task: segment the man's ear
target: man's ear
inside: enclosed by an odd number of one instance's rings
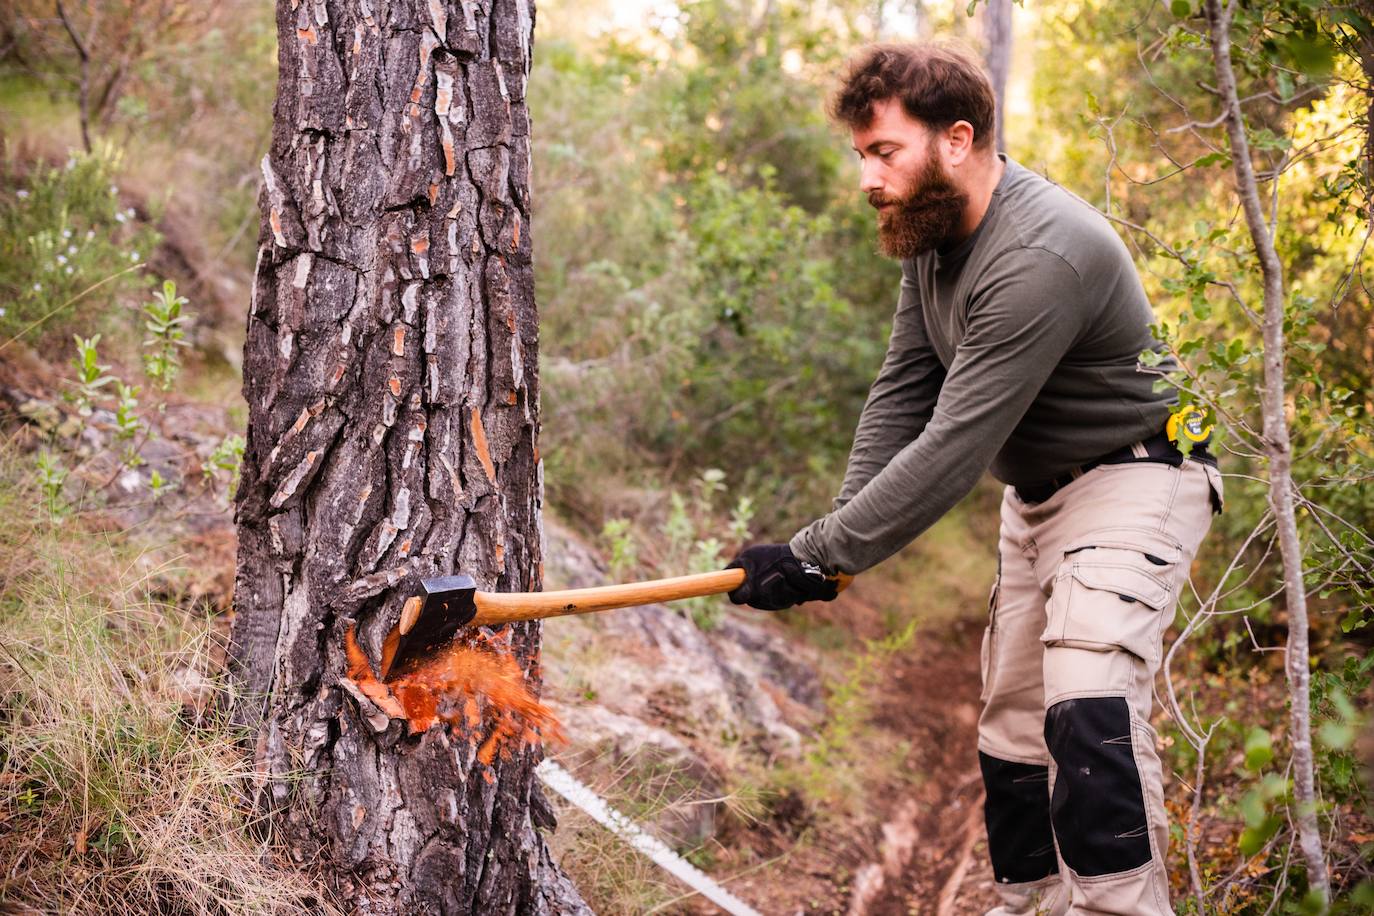
[[[950,166],[957,167],[963,164],[972,153],[974,145],[974,129],[968,121],[959,120],[944,130],[941,142],[944,147],[947,160]]]

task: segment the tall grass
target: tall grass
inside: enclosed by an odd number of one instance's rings
[[[251,773],[237,736],[214,712],[222,691],[214,661],[223,654],[217,622],[180,606],[166,594],[177,573],[124,538],[85,530],[81,515],[50,516],[28,470],[32,459],[0,447],[0,606],[0,911],[27,906],[48,912],[151,913],[316,913],[333,911],[307,877],[282,865],[267,828],[248,813],[242,790]]]

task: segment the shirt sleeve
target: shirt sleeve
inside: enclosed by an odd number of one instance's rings
[[[910,273],[910,262],[903,262],[899,300],[883,365],[871,387],[856,429],[841,490],[833,505],[836,510],[848,503],[905,446],[917,437],[931,418],[945,371],[931,345],[926,331],[918,286]]]
[[[942,385],[929,422],[842,506],[798,532],[789,543],[795,555],[831,573],[857,574],[884,560],[915,539],[967,494],[1000,450],[1064,354],[1070,349],[1083,327],[1085,307],[1081,282],[1073,268],[1059,256],[1042,249],[1022,248],[1000,256],[971,297],[965,333]]]

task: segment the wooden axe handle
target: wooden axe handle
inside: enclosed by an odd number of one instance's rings
[[[520,593],[497,593],[477,591],[474,595],[476,614],[470,625],[496,625],[518,621],[579,614],[625,607],[638,606],[727,592],[744,583],[745,571],[737,568],[635,583],[544,592]]]
[[[744,582],[745,572],[736,568],[636,583],[535,593],[507,593],[475,592],[473,598],[476,614],[470,623],[474,625],[497,625],[511,622],[587,613],[618,608],[631,607],[724,593],[733,590]],[[843,575],[839,577],[840,590],[848,585],[852,577]]]

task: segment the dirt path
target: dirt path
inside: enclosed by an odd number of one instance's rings
[[[911,738],[910,768],[926,776],[916,793],[915,828],[918,836],[910,858],[897,881],[889,881],[865,912],[878,916],[902,914],[981,914],[994,905],[991,889],[991,872],[985,860],[985,834],[982,818],[982,789],[976,754],[976,728],[978,712],[980,622],[961,619],[938,631],[923,631],[916,649],[893,660],[890,669],[892,687],[887,701],[877,712],[880,723]]]
[[[761,824],[756,831],[719,837],[725,846],[749,844],[759,857],[777,856],[778,864],[729,881],[730,888],[767,914],[844,914],[848,916],[958,916],[984,913],[995,905],[982,816],[982,789],[977,766],[976,731],[980,687],[979,652],[982,624],[972,609],[965,618],[925,625],[918,630],[915,643],[887,660],[882,673],[885,690],[872,708],[870,726],[910,745],[901,770],[916,777],[870,788],[871,797],[883,800],[865,818],[825,828],[802,843],[786,824]],[[866,638],[882,635],[880,615],[864,601],[862,588],[812,613]],[[734,869],[725,861],[717,873],[728,876]],[[687,908],[694,913],[716,912],[708,906]]]

